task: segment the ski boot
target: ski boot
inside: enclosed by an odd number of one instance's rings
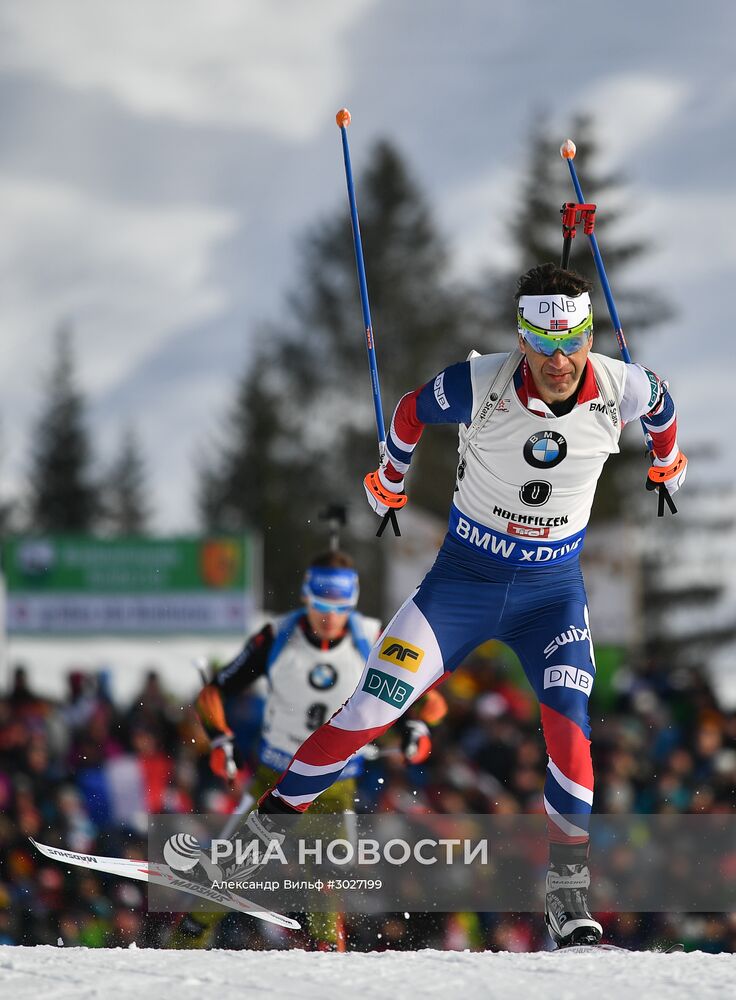
[[[590,875],[587,863],[588,847],[586,843],[579,845],[550,844],[550,864],[546,880],[545,921],[552,940],[560,948],[576,945],[599,945],[602,935],[602,926],[593,919],[588,906],[587,894],[590,884]]]
[[[240,865],[235,861],[222,864],[222,874],[225,879],[248,878],[258,873],[266,863],[264,856],[272,842],[282,845],[287,833],[280,821],[281,816],[300,816],[299,812],[288,806],[269,794],[262,804],[243,816],[239,824],[229,835],[232,843],[245,840],[260,841],[255,859],[250,858]]]

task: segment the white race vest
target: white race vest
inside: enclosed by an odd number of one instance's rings
[[[626,375],[626,364],[592,352],[589,356],[599,389],[599,398],[575,405],[569,413],[559,417],[540,417],[531,412],[520,402],[512,379],[496,409],[469,444],[459,474],[450,521],[450,534],[473,548],[503,561],[531,565],[564,561],[579,554],[589,517],[597,482],[608,455],[618,452],[621,427],[620,406]],[[475,412],[480,407],[507,354],[485,355],[470,361]],[[463,445],[466,427],[460,426],[460,451]]]
[[[354,691],[365,667],[365,659],[357,648],[350,633],[332,649],[320,650],[310,643],[297,623],[284,647],[271,666],[268,674],[269,690],[266,700],[260,757],[262,762],[277,770],[285,769],[296,751],[311,733],[330,718]],[[360,616],[360,623],[369,646],[375,642],[380,630],[380,623],[375,619]],[[274,633],[278,633],[283,620],[274,622]],[[341,777],[348,777],[348,765]]]

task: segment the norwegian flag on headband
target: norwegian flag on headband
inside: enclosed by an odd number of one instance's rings
[[[552,319],[550,322],[550,330],[566,330],[568,327],[568,319]]]

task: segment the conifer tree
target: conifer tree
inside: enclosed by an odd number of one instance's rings
[[[310,230],[303,241],[300,272],[283,324],[272,324],[258,339],[264,345],[241,383],[224,438],[203,467],[199,505],[207,526],[250,525],[264,532],[267,591],[282,605],[297,598],[301,565],[324,542],[324,533],[317,523],[317,512],[331,501],[347,502],[352,508],[354,528],[372,541],[360,553],[365,603],[378,611],[381,547],[374,544],[375,518],[365,507],[362,479],[377,463],[377,443],[349,216],[342,190],[337,210]],[[465,356],[473,338],[463,289],[449,286],[447,253],[424,197],[396,148],[380,141],[356,187],[386,421],[401,394],[423,383],[440,369]],[[444,428],[427,435],[411,473],[413,501],[445,518],[457,459],[454,429]],[[358,538],[353,536],[352,546],[357,555]]]
[[[85,400],[76,383],[71,331],[63,327],[57,334],[55,347],[56,353],[46,384],[45,400],[32,437],[26,508],[28,527],[33,532],[79,533],[93,531],[100,511],[99,492],[92,475],[92,447],[86,424]]]
[[[17,503],[15,499],[10,497],[6,494],[4,481],[0,480],[2,484],[2,489],[0,492],[0,534],[4,535],[9,533],[12,529],[14,515],[16,511]],[[4,441],[2,433],[2,424],[0,424],[0,468],[2,468],[2,463],[5,458],[4,447]]]
[[[102,486],[105,530],[114,535],[120,536],[145,534],[150,520],[150,507],[147,497],[146,471],[138,437],[132,427],[127,427],[123,433],[118,452],[109,469],[106,480]]]

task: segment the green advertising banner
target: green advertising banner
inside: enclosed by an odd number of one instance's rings
[[[245,631],[255,605],[253,570],[253,540],[242,537],[182,537],[163,539],[128,538],[108,540],[62,536],[41,538],[15,538],[3,543],[3,568],[7,592],[7,626],[9,634],[107,633],[112,634],[232,633]]]

